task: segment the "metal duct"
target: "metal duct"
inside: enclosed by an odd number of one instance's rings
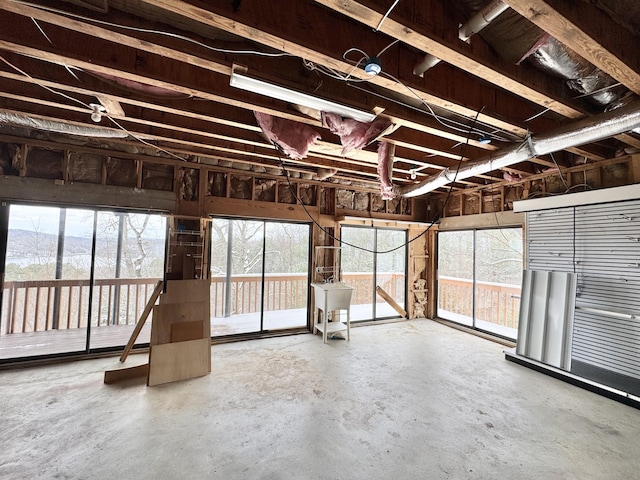
[[[34,118],[26,115],[8,112],[0,112],[0,124],[5,124],[30,128],[51,132],[81,136],[86,137],[113,138],[124,138],[128,136],[128,133],[121,130],[107,128],[95,126],[74,125],[41,118]]]
[[[609,75],[602,71],[532,23],[512,10],[507,10],[478,33],[502,58],[509,62],[518,64],[525,60],[537,68],[565,81],[566,85],[580,96],[585,96],[597,111],[610,110],[628,102],[629,91]],[[455,0],[454,4],[472,20],[477,14],[491,7],[495,2],[491,2],[487,5],[485,0]],[[614,4],[620,0],[614,0],[606,3]]]
[[[640,126],[640,101],[636,101],[618,109],[580,120],[576,122],[535,137],[530,137],[523,142],[510,148],[501,150],[475,162],[463,163],[457,171],[448,168],[418,184],[394,187],[394,193],[399,196],[412,197],[427,193],[452,182],[479,175],[542,155],[593,142],[629,131]]]

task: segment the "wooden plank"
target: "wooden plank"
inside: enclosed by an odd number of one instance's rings
[[[151,386],[207,375],[210,371],[210,359],[211,355],[210,344],[210,338],[157,345],[151,345],[150,353],[149,371],[147,385]]]
[[[167,285],[166,292],[160,297],[160,304],[164,305],[174,303],[183,303],[187,298],[189,302],[201,302],[208,301],[210,296],[209,290],[210,286],[209,280],[193,279],[194,280],[171,280],[167,281]]]
[[[107,114],[114,116],[118,116],[122,117],[126,116],[124,111],[119,101],[115,98],[111,96],[98,94],[96,96],[100,102],[106,109]]]
[[[396,80],[383,75],[369,76],[361,69],[356,69],[342,57],[343,49],[339,54],[329,55],[327,42],[343,45],[353,45],[353,38],[358,38],[361,45],[371,45],[373,50],[379,50],[389,43],[378,33],[355,24],[343,29],[335,29],[336,17],[330,12],[301,2],[279,9],[276,18],[270,18],[258,0],[252,0],[233,16],[228,8],[208,3],[206,9],[200,7],[201,3],[172,0],[145,0],[145,3],[173,12],[196,21],[240,36],[251,41],[259,39],[260,43],[342,72],[350,72],[352,76],[405,95],[407,89],[400,89]],[[475,109],[451,99],[448,92],[433,93],[434,86],[427,92],[408,78],[400,77],[400,81],[411,86],[412,90],[427,102],[472,118],[480,107]],[[315,2],[358,20],[368,26],[375,29],[383,15],[368,8],[364,15],[360,10],[356,16],[352,11],[361,6],[345,0]],[[527,131],[519,126],[511,124],[496,116],[481,114],[477,121],[524,136]],[[413,44],[418,39],[415,31],[396,22],[396,33],[402,42],[422,49],[422,45]],[[321,47],[311,43],[315,37],[309,34],[308,24],[314,24],[318,30],[332,30],[331,39],[324,39]],[[461,61],[466,58],[463,47],[455,51],[454,60]],[[465,82],[466,73],[460,71],[452,83],[461,84]],[[494,70],[484,67],[495,76],[504,77],[503,88],[508,82],[508,76],[500,76],[498,67]],[[482,61],[467,59],[467,63],[480,68],[484,66]],[[387,28],[392,22],[387,18],[381,31],[388,34]],[[280,26],[277,31],[268,25],[269,21]],[[548,100],[544,106],[555,106],[555,100]],[[466,63],[459,68],[472,70]],[[410,126],[401,121],[401,125]],[[497,90],[494,95],[501,95]]]
[[[22,200],[34,202],[61,203],[76,205],[100,205],[120,207],[137,208],[148,210],[171,212],[175,210],[175,193],[155,190],[145,190],[107,185],[97,185],[81,183],[73,183],[57,184],[51,180],[26,177],[0,176],[0,191],[3,199]]]
[[[149,371],[149,365],[150,364],[146,363],[141,365],[111,370],[106,370],[104,376],[104,384],[111,384],[115,383],[119,381],[140,377],[147,376]]]
[[[170,333],[170,342],[172,343],[179,342],[202,339],[203,338],[204,320],[193,320],[195,321],[190,321],[171,324]]]
[[[189,322],[194,320],[208,320],[207,312],[209,307],[207,302],[186,302],[180,303],[161,304],[153,307],[153,319],[151,333],[150,344],[154,345],[170,343],[171,339],[171,325],[174,323]],[[203,330],[200,338],[210,338],[209,329],[210,322],[203,321]]]
[[[390,296],[379,286],[377,286],[376,291],[390,306],[404,318],[407,318],[407,312],[395,302],[395,300]]]
[[[146,321],[146,320],[163,288],[163,281],[159,280],[141,315],[123,352],[120,358],[120,362],[124,362],[129,354]]]

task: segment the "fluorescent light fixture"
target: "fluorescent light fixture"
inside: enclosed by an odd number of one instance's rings
[[[311,108],[316,110],[338,114],[358,121],[368,123],[372,121],[376,118],[376,114],[336,103],[331,101],[309,95],[240,74],[236,72],[232,72],[230,82],[231,86],[277,99]]]

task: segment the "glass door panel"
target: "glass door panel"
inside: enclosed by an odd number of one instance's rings
[[[374,274],[374,256],[373,251],[375,247],[375,230],[370,228],[360,228],[343,226],[341,230],[342,248],[341,253],[341,280],[354,288],[350,311],[351,321],[368,320],[374,319],[373,305],[375,297]],[[361,247],[355,249],[353,246]],[[366,249],[371,251],[361,250]]]
[[[437,315],[442,318],[454,321],[469,326],[473,326],[473,274],[474,260],[473,231],[459,231],[455,232],[438,232],[438,300]]]
[[[5,269],[4,298],[0,334],[0,358],[11,358],[62,353],[86,350],[86,325],[93,225],[93,212],[88,211],[36,206],[12,205],[10,209],[7,254]]]
[[[228,256],[232,253],[227,240],[232,237],[230,230],[232,225],[231,220],[215,218],[211,222],[211,253],[210,257],[211,303],[211,315],[212,321],[211,330],[212,336],[226,335],[233,333],[231,326],[228,322],[226,314],[228,310],[227,304],[231,301],[227,296],[227,291],[230,291],[230,278],[227,277],[228,267]]]
[[[225,335],[241,333],[257,332],[261,330],[262,281],[264,243],[264,222],[247,220],[229,220],[213,219],[212,229],[212,301],[217,301],[223,294],[222,305],[212,305],[212,335]],[[224,286],[219,285],[224,281]],[[215,290],[220,287],[220,291]]]
[[[263,330],[269,330],[307,326],[307,310],[309,263],[309,251],[310,227],[304,224],[278,223],[270,222],[266,224],[265,237],[265,259],[263,321]]]
[[[395,249],[387,253],[378,253],[376,259],[376,279],[375,284],[380,287],[395,300],[398,305],[404,308],[406,291],[406,245],[401,248],[395,248],[405,244],[407,240],[407,235],[405,231],[377,229],[377,246],[376,250],[379,252],[386,252],[391,249]],[[398,313],[380,296],[376,294],[375,318],[384,318],[398,316]]]
[[[476,304],[476,327],[509,338],[516,338],[517,334],[522,276],[523,258],[522,229],[502,229],[482,230],[476,231],[476,284],[475,288]]]
[[[166,235],[166,220],[159,215],[118,212],[97,212],[96,249],[91,327],[91,348],[99,348],[123,346],[127,343],[140,316],[157,283],[163,276]],[[149,343],[152,313],[137,338],[136,344]]]

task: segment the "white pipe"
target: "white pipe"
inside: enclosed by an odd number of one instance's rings
[[[426,54],[421,62],[416,65],[413,70],[413,74],[422,77],[427,70],[438,64],[442,60],[430,54]]]
[[[465,42],[469,40],[471,36],[479,32],[483,29],[510,7],[500,0],[494,0],[475,14],[464,24],[459,29],[459,39]]]
[[[620,108],[598,115],[586,118],[535,137],[530,137],[521,144],[496,152],[478,161],[465,163],[457,170],[446,169],[417,184],[394,187],[394,193],[399,196],[412,197],[425,194],[452,182],[479,175],[539,156],[581,145],[598,141],[640,127],[640,99]]]
[[[459,29],[459,36],[460,40],[467,42],[472,35],[479,32],[488,25],[503,12],[507,10],[509,6],[500,0],[494,0],[489,4],[475,14],[464,24]],[[413,70],[413,74],[422,77],[427,70],[438,64],[441,60],[431,54],[427,53],[421,62],[416,65]]]

